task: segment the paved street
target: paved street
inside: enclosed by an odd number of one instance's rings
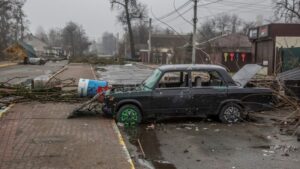
[[[113,120],[100,117],[84,117],[73,119],[65,119],[68,115],[78,104],[56,103],[44,103],[34,102],[32,103],[24,103],[13,106],[5,115],[0,122],[0,168],[6,169],[27,168],[54,168],[58,169],[73,168],[84,168],[89,169],[94,168],[113,169],[117,168],[128,169],[132,167],[128,160],[128,156],[122,144],[122,140],[119,136],[118,131]],[[72,64],[67,66],[67,70],[57,76],[61,78],[93,78],[94,76],[90,65],[84,64]]]
[[[123,134],[129,136],[128,144],[131,154],[140,154],[140,148],[132,145],[137,145],[136,140],[139,139],[146,156],[146,162],[140,160],[142,156],[136,155],[135,161],[138,168],[142,169],[147,168],[147,161],[153,168],[160,169],[198,169],[201,165],[201,168],[211,168],[216,169],[225,168],[230,169],[234,168],[247,169],[259,168],[270,169],[295,169],[299,167],[300,159],[299,144],[294,137],[285,136],[278,134],[277,127],[269,124],[247,122],[234,125],[227,125],[212,121],[210,122],[199,120],[167,120],[161,123],[155,124],[155,129],[146,129],[150,124],[142,126],[136,129],[123,129]]]
[[[12,83],[17,84],[25,81],[28,79],[32,79],[38,76],[43,75],[51,75],[58,71],[60,69],[67,64],[67,61],[59,61],[57,62],[48,62],[44,65],[16,65],[4,67],[0,67],[0,82],[4,82],[10,79],[17,77],[21,77],[22,78],[17,78],[9,82]]]

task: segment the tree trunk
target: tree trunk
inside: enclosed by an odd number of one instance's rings
[[[126,18],[128,27],[129,35],[130,43],[131,55],[132,59],[136,59],[135,51],[135,47],[133,34],[131,24],[131,20],[129,14],[128,0],[125,0],[125,4]]]

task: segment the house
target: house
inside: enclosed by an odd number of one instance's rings
[[[68,51],[61,47],[52,47],[50,46],[46,43],[35,36],[31,34],[30,34],[26,36],[23,41],[27,44],[32,46],[35,51],[37,56],[41,58],[53,60],[54,59],[64,59],[69,58],[70,52],[66,52]]]
[[[196,61],[198,63],[209,63],[221,65],[227,68],[231,72],[236,72],[246,64],[253,63],[253,58],[251,54],[251,43],[246,35],[238,33],[232,34],[227,34],[219,36],[197,44]]]
[[[37,57],[36,53],[32,46],[23,42],[19,41],[19,42],[13,44],[4,50],[4,51],[7,55],[11,57],[11,60],[21,60],[25,63],[28,63],[30,58],[37,58]]]
[[[46,47],[45,49],[45,53],[42,54],[43,57],[49,59],[69,59],[70,55],[70,52],[66,51],[64,48],[60,47]]]
[[[48,44],[46,44],[46,43],[35,36],[31,34],[28,34],[28,35],[24,37],[23,42],[25,42],[27,44],[32,46],[35,51],[37,56],[39,57],[43,57],[43,56],[46,52],[46,50],[48,46]]]
[[[265,25],[258,27],[250,29],[249,34],[249,38],[252,43],[252,48],[251,52],[254,57],[254,62],[263,65],[265,70],[268,75],[274,75],[281,72],[285,71],[290,70],[300,65],[300,24],[291,24],[275,23]]]
[[[185,46],[190,42],[191,36],[189,35],[183,35],[163,34],[153,34],[151,37],[151,55],[149,59],[148,54],[148,48],[142,49],[139,50],[140,58],[142,62],[146,63],[165,64],[186,63],[190,63],[191,59],[191,58],[186,50]]]

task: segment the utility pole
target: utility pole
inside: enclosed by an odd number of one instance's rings
[[[119,55],[119,33],[117,33],[116,36],[116,45],[115,43],[116,53],[115,51],[116,55]]]
[[[198,5],[197,7],[198,1],[199,0],[194,0],[194,11],[193,26],[193,42],[192,46],[193,44],[192,55],[192,64],[195,64],[196,60],[196,38],[197,24],[198,20],[197,15],[197,11]]]
[[[150,63],[151,53],[152,47],[152,43],[151,45],[152,41],[151,43],[152,29],[152,18],[149,18],[149,33],[148,48],[148,63]]]
[[[127,54],[127,49],[126,44],[127,46],[127,39],[125,35],[124,44],[124,60],[126,58]]]

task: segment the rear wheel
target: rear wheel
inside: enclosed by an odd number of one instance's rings
[[[242,118],[243,110],[238,104],[233,103],[229,103],[224,106],[223,106],[219,115],[219,119],[224,123],[236,123],[240,122]]]
[[[118,112],[116,118],[117,122],[123,123],[126,126],[133,126],[141,123],[142,119],[141,113],[140,109],[137,106],[129,104],[121,107]]]

